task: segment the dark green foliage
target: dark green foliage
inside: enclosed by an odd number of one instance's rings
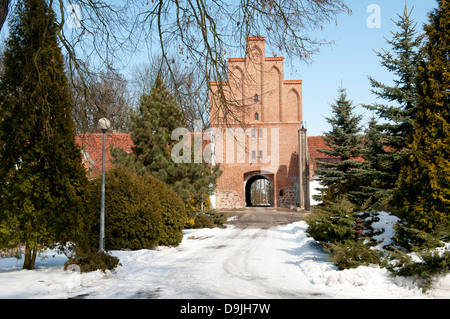
[[[191,228],[213,228],[217,227],[221,228],[225,226],[224,225],[226,221],[226,217],[224,213],[213,210],[205,210],[207,211],[198,212],[194,218],[194,224]]]
[[[401,222],[396,225],[396,240],[397,246],[403,248],[401,249],[407,252],[418,252],[424,250],[432,250],[439,247],[442,247],[444,242],[450,242],[450,219],[448,219],[444,222],[439,224],[434,230],[430,231],[425,231],[421,230],[408,226],[408,224],[404,222]]]
[[[148,249],[160,245],[178,245],[182,239],[182,230],[186,219],[184,204],[177,194],[171,190],[161,181],[149,175],[138,175],[121,166],[117,166],[106,173],[105,194],[105,249]],[[100,187],[101,181],[99,177],[93,183],[93,188],[97,192],[93,194],[92,211],[92,230],[94,235],[90,245],[98,243],[99,220],[98,215],[100,208]]]
[[[439,1],[439,8],[430,13],[430,24],[425,27],[427,42],[423,51],[425,61],[419,65],[417,78],[418,98],[417,107],[414,124],[414,130],[408,139],[408,150],[405,162],[401,170],[395,196],[396,203],[403,213],[402,218],[412,227],[423,231],[431,232],[441,223],[449,218],[450,206],[450,75],[449,70],[450,58],[450,5],[447,1]]]
[[[312,207],[312,212],[310,216],[308,216],[306,220],[309,226],[307,232],[316,240],[320,242],[330,242],[335,243],[355,239],[355,232],[352,227],[356,218],[353,214],[358,213],[357,206],[350,202],[347,198],[343,197],[342,199],[332,202],[325,202],[323,206],[316,206]]]
[[[385,146],[386,155],[390,155],[385,159],[389,159],[390,170],[394,172],[398,172],[400,165],[399,160],[402,156],[401,152],[405,146],[405,138],[412,130],[417,97],[415,81],[417,74],[417,68],[418,64],[421,59],[421,51],[423,35],[418,35],[416,28],[416,24],[411,17],[412,12],[408,12],[406,5],[402,15],[398,15],[399,21],[394,21],[399,29],[397,32],[392,32],[392,39],[387,41],[391,48],[391,51],[385,50],[376,53],[380,58],[381,65],[394,75],[395,75],[394,84],[390,86],[377,81],[373,78],[369,77],[372,87],[372,91],[377,97],[393,104],[389,105],[382,104],[364,105],[367,108],[375,112],[381,119],[385,120],[383,124],[377,124],[377,129],[382,133],[383,137],[382,141]],[[391,181],[391,185],[396,183],[396,176]]]
[[[403,223],[398,223],[396,231],[396,238],[399,249],[390,250],[389,253],[393,261],[389,264],[388,269],[396,276],[412,277],[416,280],[418,285],[425,291],[431,287],[435,277],[449,273],[450,269],[450,251],[444,249],[444,243],[450,242],[450,218],[440,224],[432,231],[424,231],[409,227]],[[409,254],[407,254],[413,252],[420,261],[413,260]]]
[[[44,0],[20,0],[16,6],[4,55],[4,71],[0,80],[0,195],[0,223],[9,230],[0,242],[12,244],[17,243],[26,243],[24,268],[32,269],[38,250],[52,245],[56,242],[62,244],[68,241],[77,241],[83,233],[87,182],[79,148],[75,143],[74,123],[71,118],[71,104],[64,70],[63,59],[57,40],[57,25],[54,13]]]
[[[162,212],[161,216],[162,220],[161,236],[159,240],[159,245],[174,246],[178,245],[182,240],[183,235],[182,231],[184,227],[186,219],[185,205],[180,196],[167,185],[152,177],[153,176],[148,176],[151,180],[160,182],[155,193],[161,204]]]
[[[312,213],[306,220],[309,226],[307,230],[308,234],[321,244],[324,249],[330,253],[330,259],[341,269],[355,268],[359,266],[380,263],[382,255],[379,251],[370,249],[373,244],[369,241],[357,240],[355,231],[353,227],[355,223],[356,218],[361,216],[357,213],[362,209],[349,201],[345,196],[331,202],[327,202],[322,206],[316,206],[312,208]]]
[[[346,184],[348,175],[350,171],[361,166],[361,162],[357,160],[361,155],[361,151],[362,141],[361,136],[358,135],[361,129],[359,125],[361,120],[361,116],[355,116],[353,113],[355,108],[348,99],[345,88],[339,88],[339,97],[332,106],[333,117],[327,118],[327,122],[331,124],[332,128],[330,132],[325,133],[324,140],[330,148],[329,150],[317,150],[324,154],[338,159],[338,161],[330,162],[325,162],[317,161],[317,165],[323,167],[320,169],[316,169],[315,172],[319,177],[321,185],[327,187],[334,185],[337,192],[338,183]]]
[[[369,206],[378,208],[383,204],[385,200],[389,200],[392,192],[392,184],[390,181],[392,173],[389,169],[390,162],[386,150],[386,146],[384,142],[384,135],[379,129],[376,118],[372,117],[368,124],[368,128],[365,132],[365,138],[363,142],[363,147],[362,156],[365,160],[359,169],[353,172],[357,183],[350,191],[351,200],[358,204],[367,203]]]
[[[392,33],[392,38],[386,41],[391,49],[377,52],[381,65],[395,77],[391,86],[369,77],[373,92],[377,98],[384,100],[386,104],[362,105],[375,113],[382,122],[373,116],[366,131],[363,155],[365,162],[358,175],[362,182],[361,190],[353,195],[363,200],[370,200],[370,204],[376,208],[384,206],[390,210],[392,206],[392,193],[397,184],[401,166],[404,161],[407,147],[406,136],[412,132],[417,100],[417,94],[415,80],[417,73],[417,65],[421,58],[420,52],[424,35],[418,35],[415,22],[411,19],[411,15],[406,6],[403,14],[398,16],[398,21],[394,21],[399,30]]]
[[[194,223],[193,228],[214,228],[214,226],[215,226],[213,222],[209,217],[204,214],[201,213],[196,216],[195,219]]]
[[[183,114],[173,95],[166,88],[161,76],[158,76],[149,95],[144,94],[141,98],[141,102],[138,110],[132,112],[130,126],[131,137],[134,143],[133,154],[126,155],[118,150],[112,150],[117,162],[125,165],[139,173],[149,173],[163,181],[172,189],[178,193],[186,204],[196,198],[198,202],[203,196],[211,193],[220,173],[219,166],[212,167],[204,161],[198,163],[194,161],[194,147],[190,148],[191,153],[186,155],[188,162],[175,163],[172,158],[172,151],[175,146],[180,143],[179,136],[175,136],[176,140],[172,140],[172,132],[177,129],[187,127]]]
[[[434,251],[425,251],[419,255],[423,262],[416,262],[404,254],[397,254],[399,263],[390,265],[389,269],[394,276],[413,277],[417,282],[418,286],[422,288],[424,292],[425,292],[432,287],[433,279],[438,276],[450,272],[450,251],[445,251],[444,253],[440,254]]]
[[[105,271],[108,270],[113,270],[120,265],[120,261],[118,257],[113,256],[108,252],[99,252],[98,249],[94,248],[90,246],[77,245],[69,256],[67,261],[64,265],[65,271],[69,265],[75,264],[79,266],[81,272],[89,272],[99,270]]]
[[[370,249],[371,246],[361,241],[356,241],[350,240],[346,241],[337,243],[324,243],[323,245],[326,250],[330,253],[330,260],[336,264],[340,270],[356,268],[360,266],[368,266],[371,264],[379,264],[382,259],[383,255],[381,251]]]
[[[208,210],[203,212],[203,214],[204,214],[213,221],[215,227],[223,228],[227,220],[226,215],[222,212],[221,212],[214,210]]]

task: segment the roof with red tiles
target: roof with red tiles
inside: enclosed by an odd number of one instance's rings
[[[76,137],[76,143],[82,148],[83,156],[83,161],[91,176],[96,176],[101,174],[102,156],[102,133],[92,133],[88,134],[78,134]],[[111,146],[118,148],[119,147],[131,154],[134,144],[129,133],[118,133],[114,131],[105,134],[105,166],[106,170],[112,167],[111,159],[111,155],[109,150]],[[339,160],[338,158],[329,156],[319,152],[318,149],[330,149],[324,140],[322,136],[311,136],[307,138],[310,158],[310,175],[313,176],[314,169],[317,169],[316,161],[335,161]],[[210,138],[208,136],[204,136],[202,140],[203,149],[210,143]],[[202,133],[190,133],[194,136]]]
[[[78,134],[76,137],[76,143],[82,148],[83,162],[90,176],[94,177],[102,173],[102,153],[103,133],[90,133],[88,134]],[[110,147],[121,148],[131,154],[134,144],[129,133],[117,133],[116,131],[112,131],[105,134],[105,169],[107,170],[112,167],[110,149]],[[211,139],[209,133],[195,132],[190,132],[191,136],[202,136],[202,150],[210,143]],[[186,142],[189,144],[190,141]]]
[[[308,142],[309,153],[312,160],[314,159],[314,160],[318,158],[331,158],[331,156],[326,155],[318,151],[320,149],[330,150],[331,149],[327,144],[323,138],[322,136],[312,136],[307,138]]]

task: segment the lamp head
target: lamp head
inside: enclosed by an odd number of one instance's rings
[[[111,125],[110,126],[110,122],[109,120],[105,118],[101,118],[98,123],[99,126],[102,131],[105,132],[109,129]]]

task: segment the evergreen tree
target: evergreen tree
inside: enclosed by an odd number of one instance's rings
[[[54,13],[44,0],[21,0],[16,7],[4,56],[4,70],[0,84],[0,103],[1,107],[0,140],[2,144],[0,151],[0,223],[7,226],[8,234],[0,240],[5,244],[26,243],[24,268],[33,269],[38,251],[55,243],[63,244],[69,241],[76,241],[82,233],[83,217],[85,206],[87,180],[81,158],[81,151],[75,143],[74,124],[71,117],[71,106],[61,51],[57,42],[57,26]]]
[[[187,127],[183,114],[173,95],[167,89],[160,75],[151,89],[150,95],[143,94],[138,110],[131,112],[130,130],[132,139],[134,143],[133,154],[125,156],[117,150],[113,151],[117,161],[140,173],[148,173],[161,180],[178,193],[185,202],[200,202],[203,196],[207,196],[211,193],[219,174],[219,167],[213,167],[204,161],[200,163],[175,163],[171,156],[172,150],[179,140],[171,140],[172,133],[175,129]],[[192,153],[186,156],[192,160]]]
[[[438,8],[429,15],[430,23],[425,28],[427,40],[424,50],[425,61],[420,64],[417,80],[418,96],[418,102],[414,125],[414,130],[408,139],[408,153],[400,174],[395,198],[402,211],[404,219],[414,228],[427,231],[431,231],[444,221],[449,218],[450,206],[450,75],[449,71],[450,59],[450,3],[446,0],[440,0]]]
[[[378,175],[383,176],[383,182],[376,185],[368,185],[388,195],[396,187],[401,165],[405,155],[406,144],[405,139],[412,129],[417,96],[415,81],[417,74],[417,66],[421,56],[420,51],[423,40],[423,35],[418,35],[415,22],[411,19],[411,15],[406,6],[402,15],[398,15],[399,20],[395,22],[400,31],[392,32],[392,39],[386,42],[391,46],[391,51],[376,52],[381,60],[381,65],[395,76],[393,85],[384,84],[369,76],[373,93],[379,98],[384,100],[390,104],[363,105],[367,108],[375,112],[383,123],[372,123],[371,134],[377,134],[377,138],[384,144],[384,149],[380,149],[378,144],[379,156],[371,156],[373,149],[366,150],[369,154],[365,161],[376,161],[369,165],[371,170],[379,170]],[[375,133],[376,129],[380,133]],[[369,148],[375,146],[371,144]]]
[[[379,129],[379,125],[376,117],[372,116],[368,123],[368,127],[365,131],[365,136],[362,145],[362,156],[365,160],[358,169],[353,172],[358,181],[358,187],[350,192],[354,202],[360,204],[364,203],[368,205],[381,204],[385,204],[381,201],[389,196],[386,195],[387,181],[389,180],[390,174],[387,170],[388,161],[386,159],[389,155],[385,147],[383,140],[383,134]]]
[[[333,116],[325,119],[332,127],[330,132],[324,133],[324,140],[330,149],[322,149],[318,151],[333,158],[337,158],[338,160],[329,162],[321,161],[317,161],[317,165],[323,168],[315,169],[315,173],[319,175],[321,185],[327,187],[331,190],[337,190],[341,194],[347,192],[351,186],[349,181],[352,177],[351,172],[355,169],[360,167],[362,162],[357,159],[361,156],[362,139],[359,134],[361,130],[360,123],[362,116],[357,116],[353,114],[355,107],[347,96],[346,90],[342,86],[339,90],[339,97],[336,99],[335,104],[331,105]],[[333,198],[335,194],[328,194]]]

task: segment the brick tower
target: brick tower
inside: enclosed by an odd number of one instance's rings
[[[300,177],[307,176],[299,171],[299,165],[305,166],[307,150],[298,149],[307,143],[300,143],[302,116],[302,80],[284,80],[284,57],[265,57],[265,37],[248,37],[247,42],[246,58],[228,58],[228,78],[226,82],[211,82],[210,106],[211,110],[211,124],[213,131],[214,159],[216,163],[220,163],[223,173],[218,181],[213,205],[217,208],[238,208],[255,205],[251,186],[257,181],[264,181],[266,185],[265,194],[266,204],[277,207],[301,206],[301,190],[305,188],[305,182],[299,183]],[[218,87],[222,87],[227,101],[233,101],[225,107],[218,93]],[[305,154],[302,161],[298,154]]]

